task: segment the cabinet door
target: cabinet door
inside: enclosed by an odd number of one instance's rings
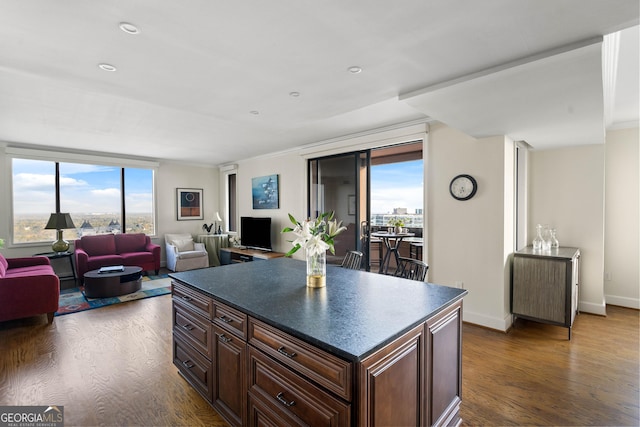
[[[214,347],[214,367],[215,373],[213,389],[213,403],[215,408],[233,425],[241,426],[246,424],[246,361],[247,347],[244,341],[214,325],[215,340]]]
[[[425,347],[426,379],[427,388],[426,399],[427,414],[424,424],[429,425],[456,425],[460,423],[459,409],[461,401],[462,385],[462,303],[461,301],[426,321]]]
[[[537,257],[515,256],[513,270],[513,314],[549,321],[565,325],[566,305],[569,297],[567,293],[567,262],[560,260],[556,260]]]
[[[359,418],[357,422],[359,426],[424,425],[424,404],[425,386],[423,330],[425,326],[420,325],[400,338],[364,360],[360,365],[359,396]]]

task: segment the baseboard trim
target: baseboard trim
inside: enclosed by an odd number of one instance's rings
[[[477,313],[471,312],[463,308],[463,321],[469,323],[500,331],[505,333],[512,324],[512,316],[513,315],[509,314],[503,319],[496,318]]]
[[[636,309],[640,309],[640,299],[636,298],[632,298],[612,295],[605,295],[606,304],[614,305],[619,306]]]
[[[606,304],[596,304],[583,301],[579,303],[579,308],[580,312],[589,313],[599,315],[606,316]]]

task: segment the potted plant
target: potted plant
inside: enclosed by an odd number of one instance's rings
[[[393,226],[395,230],[394,230],[396,234],[400,234],[403,230],[401,229],[405,226],[404,218],[399,217],[395,217],[391,219],[390,219],[388,223],[389,225]]]

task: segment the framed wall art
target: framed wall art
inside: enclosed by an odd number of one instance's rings
[[[278,174],[267,176],[252,178],[252,193],[253,209],[279,209],[279,187]]]
[[[203,189],[185,188],[177,188],[177,220],[201,220],[204,218],[203,213],[203,207],[202,203],[203,197]]]

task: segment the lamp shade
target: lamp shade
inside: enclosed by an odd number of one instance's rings
[[[54,229],[58,230],[65,229],[69,229],[76,228],[71,218],[69,213],[52,213],[44,229]]]

